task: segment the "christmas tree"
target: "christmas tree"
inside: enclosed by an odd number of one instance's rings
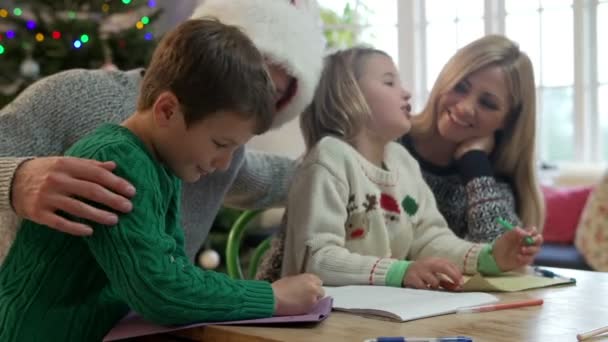
[[[76,68],[116,68],[124,70],[147,65],[156,44],[156,39],[149,26],[161,12],[154,0],[96,0],[91,1],[71,0],[31,0],[27,1],[2,1],[0,8],[0,108],[12,100],[21,91],[37,79],[64,70]]]

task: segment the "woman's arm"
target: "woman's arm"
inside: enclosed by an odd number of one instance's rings
[[[486,153],[481,151],[470,151],[463,155],[458,164],[465,188],[467,199],[467,232],[465,239],[476,242],[491,242],[503,233],[503,228],[496,222],[497,218],[501,217],[516,226],[521,226],[522,223],[516,211],[515,195],[510,185],[499,181],[494,177],[491,163]]]
[[[296,162],[289,158],[269,153],[247,149],[245,147],[245,156],[243,164],[236,178],[225,199],[226,206],[244,209],[261,209],[285,205],[290,181],[293,176]]]

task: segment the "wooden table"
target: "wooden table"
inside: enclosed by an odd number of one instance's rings
[[[557,274],[577,278],[577,285],[554,287],[515,293],[500,293],[496,295],[505,301],[510,301],[531,298],[544,298],[544,304],[540,306],[473,314],[453,314],[401,323],[366,318],[346,313],[334,312],[322,323],[301,327],[261,327],[211,326],[181,332],[179,335],[197,341],[217,341],[221,342],[242,341],[283,341],[304,342],[337,341],[360,342],[367,338],[382,336],[446,336],[463,335],[472,336],[475,341],[509,342],[518,341],[576,341],[576,334],[608,325],[608,273],[549,268]],[[591,341],[608,341],[607,337]]]

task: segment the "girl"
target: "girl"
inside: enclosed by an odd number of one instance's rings
[[[433,195],[423,180],[417,163],[403,147],[393,141],[410,130],[410,94],[402,88],[397,70],[390,57],[384,52],[369,48],[358,47],[329,55],[312,103],[300,118],[308,152],[295,176],[289,192],[282,276],[310,272],[317,274],[326,285],[382,285],[437,289],[446,275],[455,287],[461,284],[463,272],[467,274],[482,273],[495,274],[529,264],[538,250],[543,238],[533,229],[529,232],[517,228],[504,234],[492,244],[481,245],[465,241],[454,235],[437,209]],[[523,241],[526,236],[532,236],[533,244],[528,246]]]
[[[501,227],[494,222],[496,217],[503,217],[519,225],[523,223],[542,227],[544,220],[544,209],[535,170],[535,88],[532,65],[527,55],[521,51],[515,43],[503,36],[491,35],[477,40],[459,50],[448,62],[439,75],[424,110],[412,119],[412,132],[399,140],[420,163],[424,178],[436,197],[439,209],[446,219],[450,228],[459,236],[473,242],[490,242],[501,234]]]

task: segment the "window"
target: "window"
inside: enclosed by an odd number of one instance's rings
[[[550,0],[532,1],[508,0],[504,2],[506,8],[505,29],[507,36],[520,44],[520,48],[529,55],[534,65],[537,88],[538,142],[540,155],[547,160],[554,161],[565,161],[572,160],[575,154],[574,127],[574,62],[573,17],[572,0]]]
[[[395,63],[399,63],[397,36],[397,0],[319,0],[322,18],[324,22],[325,34],[329,49],[345,48],[357,44],[366,44],[387,52],[393,59]]]
[[[458,1],[450,0],[430,0],[425,2],[426,20],[426,59],[427,63],[426,72],[426,90],[430,91],[441,69],[450,57],[455,53],[457,49],[478,38],[484,35],[484,0],[462,0]]]

